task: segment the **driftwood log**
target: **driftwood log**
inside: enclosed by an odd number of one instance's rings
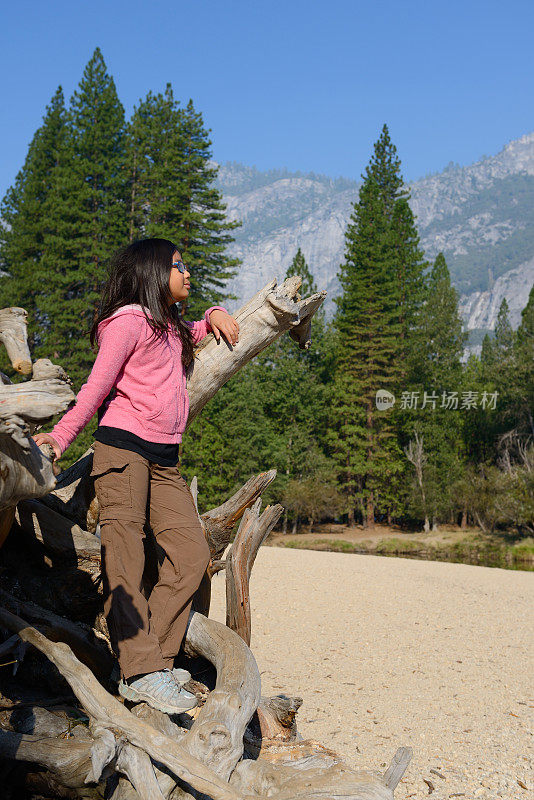
[[[410,748],[399,748],[385,775],[351,769],[335,752],[298,734],[296,717],[302,698],[262,697],[259,672],[251,650],[250,575],[257,551],[284,511],[278,504],[261,510],[261,494],[276,476],[274,469],[253,477],[222,505],[200,516],[213,559],[196,595],[184,643],[183,662],[194,675],[188,688],[196,692],[200,704],[193,712],[171,718],[141,703],[132,707],[118,698],[114,668],[116,664],[102,615],[98,509],[91,477],[92,450],[55,479],[49,459],[35,447],[29,435],[36,425],[63,410],[73,399],[67,378],[58,366],[36,362],[31,380],[14,386],[2,379],[0,399],[0,424],[12,425],[0,442],[0,464],[21,472],[1,492],[4,527],[12,530],[0,553],[0,773],[6,798],[18,798],[22,791],[43,797],[86,798],[121,800],[276,798],[283,800],[315,800],[319,797],[361,800],[389,800],[411,757]],[[197,351],[189,389],[193,418],[216,391],[245,363],[287,330],[303,347],[308,343],[311,318],[324,299],[324,292],[302,301],[298,297],[299,278],[291,278],[278,288],[273,281],[236,314],[241,326],[240,341],[234,349],[209,337]],[[211,577],[225,569],[227,610],[225,626],[209,618]],[[30,375],[31,363],[21,350],[24,335],[5,334],[2,340],[10,343],[10,357]],[[20,309],[9,309],[8,320],[24,320]],[[146,591],[151,590],[150,561],[147,557]],[[196,478],[190,489],[196,499]]]
[[[0,375],[0,547],[13,523],[16,504],[24,498],[44,496],[55,487],[55,476],[49,458],[36,446],[31,437],[36,425],[44,422],[67,408],[74,398],[67,376],[61,367],[54,365],[47,359],[41,359],[32,364],[27,338],[26,310],[14,307],[0,310],[0,340],[5,346],[13,368],[23,375],[32,374],[32,380],[14,385],[5,374]]]

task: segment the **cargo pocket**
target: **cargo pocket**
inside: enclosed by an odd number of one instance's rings
[[[131,515],[132,511],[131,465],[126,455],[121,455],[121,451],[117,448],[117,453],[101,452],[97,449],[95,452],[91,474],[95,482],[95,490],[100,508],[100,517],[101,521],[106,518],[119,518],[125,515]]]

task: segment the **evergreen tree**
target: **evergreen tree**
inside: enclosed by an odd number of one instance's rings
[[[171,84],[167,84],[165,92],[156,94],[149,92],[146,98],[135,108],[127,130],[127,140],[130,205],[130,240],[150,236],[160,236],[174,241],[181,224],[182,212],[180,201],[183,176],[183,145],[180,133],[180,114],[179,103],[175,100]]]
[[[523,388],[518,385],[518,374],[517,353],[515,345],[516,337],[509,320],[509,308],[505,298],[499,308],[493,337],[486,335],[482,343],[480,359],[473,357],[468,360],[464,374],[464,392],[476,392],[478,401],[476,410],[471,410],[463,415],[463,436],[465,449],[471,464],[477,468],[483,464],[488,465],[495,464],[498,458],[498,448],[501,437],[517,426]]]
[[[521,314],[521,322],[517,331],[517,341],[519,347],[525,347],[531,351],[533,357],[532,360],[534,363],[534,352],[532,352],[532,348],[534,348],[534,284],[530,291],[527,303]]]
[[[483,364],[488,365],[493,362],[493,350],[491,338],[487,332],[483,338],[481,348],[480,359]]]
[[[514,360],[515,372],[513,383],[514,391],[513,396],[514,410],[519,428],[525,436],[534,437],[534,285],[529,294],[527,304],[522,312],[520,324],[518,328],[515,340],[515,356]]]
[[[235,273],[235,269],[240,263],[238,259],[229,257],[225,251],[233,239],[229,232],[239,226],[241,222],[227,222],[225,215],[226,206],[222,201],[220,192],[213,186],[218,170],[211,162],[211,143],[200,112],[196,112],[191,99],[182,112],[180,130],[184,147],[184,172],[182,184],[182,225],[177,235],[183,257],[192,270],[194,278],[192,291],[188,303],[192,313],[199,314],[203,312],[206,302],[219,302],[229,296],[224,290],[225,284]]]
[[[495,327],[495,331],[491,346],[490,364],[486,364],[482,374],[486,384],[492,383],[499,396],[499,412],[491,417],[496,425],[493,436],[497,435],[507,429],[514,427],[513,397],[517,373],[516,352],[514,348],[515,336],[509,318],[509,305],[504,297],[499,308]]]
[[[423,313],[426,313],[425,304],[429,290],[426,284],[424,273],[428,265],[420,248],[419,238],[413,214],[408,202],[409,196],[404,192],[396,202],[393,210],[391,230],[392,247],[394,248],[395,280],[400,335],[399,348],[400,378],[402,385],[413,379],[413,364],[425,346]]]
[[[514,337],[513,330],[509,318],[509,307],[506,298],[503,298],[499,310],[496,322],[495,331],[495,343],[500,355],[505,356],[511,353]]]
[[[439,253],[429,274],[426,291],[427,297],[421,312],[421,332],[422,346],[416,362],[416,374],[421,383],[425,383],[427,388],[435,388],[440,391],[457,386],[461,373],[461,360],[468,335],[463,330],[463,325],[458,308],[458,293],[451,284],[449,271],[443,253]]]
[[[195,111],[192,101],[182,110],[174,98],[172,87],[168,84],[164,94],[148,95],[135,111],[128,130],[130,187],[130,230],[132,236],[157,236],[175,241],[192,274],[192,290],[188,300],[189,312],[193,316],[201,314],[208,303],[220,303],[229,295],[224,292],[225,283],[232,276],[239,261],[228,256],[225,251],[232,240],[230,233],[239,223],[227,221],[221,195],[213,186],[218,170],[211,162],[211,144],[200,113]]]
[[[458,294],[451,284],[449,271],[443,254],[439,253],[428,276],[426,301],[421,311],[420,346],[412,359],[414,381],[409,390],[418,393],[419,403],[417,408],[409,408],[400,414],[403,446],[405,451],[418,442],[424,454],[424,464],[420,478],[423,483],[425,501],[424,516],[431,517],[435,526],[439,519],[450,518],[454,511],[453,485],[462,478],[464,461],[459,401],[456,409],[454,398],[460,398],[462,387],[462,357],[467,335],[464,331],[458,308]],[[420,499],[420,487],[414,485],[415,493],[411,496]],[[412,503],[412,509],[417,509],[418,502]]]
[[[106,265],[112,253],[127,240],[126,191],[124,161],[124,111],[118,99],[113,80],[107,71],[98,47],[85,69],[83,77],[73,96],[68,116],[68,130],[63,161],[55,175],[55,226],[48,239],[40,261],[40,271],[46,278],[42,288],[40,302],[40,346],[36,354],[54,357],[66,366],[77,391],[89,372],[94,359],[87,336],[94,317],[101,285],[106,276]]]
[[[0,227],[0,256],[2,269],[7,273],[0,281],[0,307],[21,306],[29,312],[28,322],[29,344],[32,351],[39,345],[40,298],[47,287],[47,280],[41,265],[43,256],[50,244],[57,222],[57,174],[64,160],[66,125],[63,92],[59,86],[46,110],[42,125],[32,139],[24,165],[3,200],[0,212],[3,223]]]
[[[346,496],[349,521],[353,523],[355,506],[359,508],[365,525],[373,527],[376,509],[391,516],[395,495],[391,488],[395,486],[404,467],[393,416],[376,408],[375,401],[377,389],[397,390],[405,368],[402,339],[414,314],[408,313],[410,299],[409,286],[422,268],[417,236],[407,204],[396,150],[385,125],[377,142],[346,232],[345,262],[341,265],[339,275],[342,290],[335,321],[338,340],[336,375],[333,402],[333,423],[330,429],[330,441],[337,462],[341,487]]]
[[[301,296],[306,297],[317,292],[317,286],[313,275],[310,270],[300,247],[299,247],[286,273],[286,279],[295,275],[302,277],[302,283],[299,292]]]
[[[289,337],[282,337],[281,342],[285,344],[286,349],[294,359],[304,361],[322,383],[327,385],[331,382],[335,356],[334,332],[331,324],[327,324],[322,307],[312,318],[311,331],[311,344],[309,349],[300,350]],[[318,289],[313,275],[307,263],[300,247],[299,247],[285,275],[285,279],[297,274],[303,279],[299,291],[300,297],[307,297],[316,293]]]

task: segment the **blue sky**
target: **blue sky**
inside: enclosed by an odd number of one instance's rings
[[[532,35],[534,28],[533,0],[418,2],[414,0],[284,0],[194,0],[187,2],[164,0],[25,1],[3,3],[0,15],[3,123],[0,127],[0,195],[4,193],[23,162],[29,142],[57,85],[61,84],[70,98],[96,45],[101,48],[127,113],[148,90],[159,91],[171,80],[177,97],[186,102],[191,97],[212,132],[214,158],[220,162],[236,160],[263,169],[278,167],[359,178],[384,121],[388,123],[408,180],[442,169],[450,161],[466,164],[499,150],[509,141],[534,130]]]

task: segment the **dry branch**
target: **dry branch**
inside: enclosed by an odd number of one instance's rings
[[[19,615],[23,614],[25,618],[29,620],[48,638],[54,641],[67,643],[78,658],[97,676],[102,680],[107,681],[112,671],[114,658],[106,640],[90,627],[81,623],[76,623],[49,610],[43,608],[31,600],[21,600],[0,588],[0,601],[2,605],[13,613]]]
[[[213,335],[207,336],[196,351],[193,371],[188,383],[188,392],[190,400],[189,423],[193,420],[212,396],[242,367],[286,331],[292,331],[302,348],[309,346],[310,338],[309,333],[311,319],[326,298],[326,292],[319,292],[304,300],[295,300],[302,281],[297,275],[278,286],[274,280],[256,294],[248,303],[233,314],[240,326],[239,342],[233,348],[222,339],[218,345]]]
[[[2,479],[0,483],[0,512],[10,510],[10,515],[13,508],[20,500],[29,498],[42,497],[53,489],[55,485],[55,478],[50,460],[46,457],[30,438],[27,424],[20,418],[12,417],[8,420],[0,419],[0,475]]]
[[[242,516],[245,510],[254,504],[276,476],[276,470],[271,470],[252,477],[248,480],[231,498],[221,505],[203,514],[201,518],[205,528],[210,546],[212,559],[220,559],[229,543],[231,535],[236,523]]]
[[[19,502],[17,516],[19,525],[26,531],[35,535],[36,540],[40,542],[49,552],[65,558],[69,558],[80,566],[84,566],[88,563],[88,567],[95,575],[100,572],[100,541],[92,534],[87,532],[71,521],[38,500],[27,500]]]
[[[226,560],[226,625],[237,632],[246,643],[250,645],[251,628],[250,607],[249,582],[252,567],[260,546],[268,534],[281,516],[283,509],[282,505],[268,506],[260,516],[261,496],[251,509],[247,509],[244,513],[236,536]]]
[[[13,367],[16,371],[22,374],[30,374],[32,370],[32,363],[27,338],[27,313],[23,308],[15,307],[5,308],[0,310],[0,341],[4,344]]]
[[[51,491],[55,485],[55,478],[50,459],[35,444],[30,436],[36,424],[44,422],[54,415],[65,410],[74,399],[74,395],[68,383],[62,368],[52,364],[47,358],[36,362],[34,380],[14,385],[0,382],[0,474],[2,478],[0,485],[0,506],[1,518],[0,527],[4,533],[13,519],[13,508],[21,499],[41,497]]]
[[[84,740],[61,739],[54,737],[44,737],[40,735],[26,735],[0,729],[0,754],[2,758],[36,763],[47,768],[60,778],[62,784],[70,788],[79,788],[84,786],[86,777],[91,768],[91,750],[93,743],[93,738],[88,738]]]
[[[200,711],[191,729],[181,740],[181,744],[191,753],[206,763],[224,779],[228,779],[243,753],[243,740],[244,732],[260,700],[260,677],[256,662],[250,650],[236,634],[224,625],[193,612],[186,635],[185,650],[190,653],[202,655],[214,665],[217,671],[217,682]]]
[[[216,800],[238,800],[238,795],[213,772],[197,759],[189,755],[183,748],[168,737],[155,731],[152,727],[135,717],[117,700],[106,692],[88,668],[78,661],[68,646],[62,643],[52,642],[23,620],[4,609],[0,609],[0,623],[5,627],[19,634],[22,639],[33,645],[50,659],[69,683],[74,693],[91,718],[102,727],[117,731],[131,743],[147,752],[151,758],[163,764],[177,776],[197,790],[205,793]]]

